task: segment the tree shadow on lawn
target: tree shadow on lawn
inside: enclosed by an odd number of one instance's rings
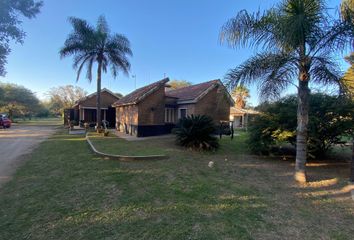
[[[277,227],[272,231],[265,233],[261,237],[265,239],[272,239],[276,235],[276,239],[298,239],[302,238],[309,239],[329,238],[340,239],[351,239],[354,233],[352,226],[354,215],[354,206],[351,196],[350,191],[353,187],[348,187],[349,165],[342,163],[335,163],[331,160],[308,164],[307,173],[309,177],[309,182],[300,186],[293,181],[294,167],[294,161],[289,159],[285,161],[278,157],[267,157],[249,156],[247,163],[232,167],[230,168],[242,167],[250,170],[244,180],[251,182],[254,187],[258,189],[263,189],[263,193],[271,199],[274,204],[269,206],[266,216],[266,221],[276,225],[280,224],[282,228]]]

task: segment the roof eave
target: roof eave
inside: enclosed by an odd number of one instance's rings
[[[136,102],[131,102],[131,103],[117,104],[112,104],[112,107],[121,107],[131,105],[135,105],[138,103]]]

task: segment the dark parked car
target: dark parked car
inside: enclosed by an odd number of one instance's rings
[[[11,120],[6,117],[6,115],[0,115],[0,127],[5,128],[10,128],[11,126]]]

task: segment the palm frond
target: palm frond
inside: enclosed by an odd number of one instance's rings
[[[118,74],[118,70],[116,66],[117,65],[111,64],[110,66],[111,74],[112,74],[114,78],[116,78]]]
[[[113,53],[109,53],[109,56],[108,54],[111,64],[111,65],[115,65],[116,68],[114,69],[118,69],[122,70],[124,74],[128,74],[128,73],[130,69],[130,63],[128,59],[125,55],[120,55]]]
[[[227,23],[223,25],[220,34],[220,39],[221,43],[227,42],[228,46],[234,48],[241,45],[243,47],[250,46],[252,47],[261,45],[265,48],[269,48],[273,49],[274,45],[277,41],[274,34],[274,30],[276,26],[276,14],[273,9],[263,13],[259,11],[255,13],[250,13],[245,10],[240,11],[234,18],[230,19]]]
[[[78,53],[78,54],[74,56],[73,63],[73,69],[77,69],[82,62],[89,54],[85,53],[87,52],[81,52],[83,53]]]
[[[96,57],[92,56],[88,59],[87,64],[87,68],[86,77],[91,83],[92,79],[92,69],[95,59],[95,58]]]
[[[89,35],[93,35],[95,31],[95,29],[85,20],[78,18],[73,17],[69,17],[69,21],[71,24],[73,28],[72,36],[73,35],[79,37],[82,39],[86,38]]]
[[[96,28],[92,27],[89,23],[84,20],[76,18],[69,18],[70,23],[72,24],[73,30],[69,35],[60,51],[61,58],[73,55],[74,59],[73,67],[77,70],[77,80],[79,79],[81,72],[84,67],[87,67],[86,77],[92,82],[92,68],[95,61],[100,62],[101,69],[105,74],[108,68],[112,69],[113,76],[116,77],[118,70],[121,70],[127,74],[130,68],[130,64],[127,56],[132,56],[129,40],[125,36],[118,34],[110,35],[110,30],[104,16],[100,16],[97,23]]]
[[[296,60],[293,56],[281,53],[266,53],[268,52],[258,54],[245,62],[238,67],[230,70],[227,74],[225,78],[228,82],[225,84],[235,87],[239,85],[247,85],[252,84],[255,80],[259,80],[270,74],[275,71],[277,72],[283,68],[288,71],[292,70],[294,66]]]
[[[256,82],[263,98],[274,98],[278,97],[281,91],[290,84],[296,75],[297,66],[296,64],[296,60],[293,56],[282,53],[261,53],[263,54],[258,54],[236,68],[229,71],[225,78],[226,82],[226,85],[233,88],[240,85],[250,85]]]
[[[105,74],[107,72],[107,68],[110,63],[109,60],[109,58],[104,55],[103,54],[102,65],[102,70]]]
[[[338,69],[340,69],[338,65],[327,56],[320,56],[316,57],[312,57],[312,65],[310,70],[310,74],[312,77],[312,82],[321,86],[334,86],[341,87],[341,79],[343,75],[343,73]]]
[[[274,70],[269,74],[264,76],[263,80],[259,83],[258,88],[258,89],[260,93],[260,97],[262,101],[279,99],[281,97],[281,93],[286,90],[288,86],[292,84],[292,79],[294,75],[292,69],[282,68],[283,69]]]
[[[131,56],[133,55],[131,49],[129,40],[123,35],[119,34],[115,34],[108,40],[107,44],[107,48],[106,48],[108,52],[117,51],[122,52],[120,53],[125,54]]]
[[[102,16],[99,16],[97,23],[97,27],[96,28],[97,32],[104,34],[106,34],[108,36],[110,33],[110,29],[104,15],[100,15]]]
[[[353,52],[354,48],[354,26],[353,22],[349,22],[338,20],[336,21],[335,21],[331,28],[326,32],[325,36],[321,39],[320,40],[317,45],[317,52],[321,52],[324,49],[328,49],[332,51],[343,52],[341,53],[346,52],[348,48],[352,50]]]
[[[324,2],[321,0],[288,0],[280,3],[278,7],[279,11],[279,17],[278,30],[277,32],[281,33],[283,42],[289,45],[294,49],[296,49],[304,43],[313,48],[320,37],[324,35],[323,26],[327,24],[327,19],[324,13]]]
[[[93,57],[89,55],[87,56],[82,60],[81,61],[80,65],[78,67],[77,72],[77,76],[76,81],[78,81],[80,77],[81,73],[82,70],[84,66],[90,58],[91,58]],[[90,81],[93,79],[89,79]]]

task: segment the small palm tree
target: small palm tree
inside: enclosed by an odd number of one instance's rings
[[[190,115],[180,120],[179,124],[179,128],[175,130],[177,144],[189,148],[197,150],[216,150],[219,146],[218,139],[212,134],[215,134],[216,130],[213,120],[211,117],[204,115]]]
[[[73,55],[74,57],[74,61],[73,68],[77,70],[77,82],[80,77],[81,71],[85,66],[87,69],[86,77],[91,83],[92,79],[92,69],[94,64],[97,63],[97,130],[99,131],[101,127],[101,84],[102,72],[106,73],[109,67],[113,76],[116,77],[119,71],[123,71],[127,75],[130,68],[130,64],[127,56],[132,56],[132,53],[129,40],[124,36],[120,34],[111,34],[107,23],[104,17],[100,16],[97,23],[96,28],[90,25],[87,21],[77,18],[71,17],[69,20],[73,28],[73,32],[69,35],[60,51],[61,58]]]
[[[263,50],[236,68],[229,71],[225,78],[232,87],[258,82],[261,98],[277,98],[290,84],[298,89],[298,110],[297,117],[298,123],[297,134],[295,174],[295,179],[300,182],[306,181],[307,140],[309,104],[309,82],[326,86],[340,84],[341,73],[334,60],[339,51],[345,50],[349,47],[353,47],[353,36],[354,30],[352,22],[341,19],[329,19],[324,0],[282,0],[279,4],[267,11],[263,12],[250,13],[245,10],[241,11],[223,26],[220,34],[221,42],[227,42],[230,47],[245,46],[260,46]]]
[[[250,96],[248,88],[247,88],[244,86],[239,86],[235,87],[231,94],[235,101],[235,106],[241,108],[245,108],[247,100]]]

